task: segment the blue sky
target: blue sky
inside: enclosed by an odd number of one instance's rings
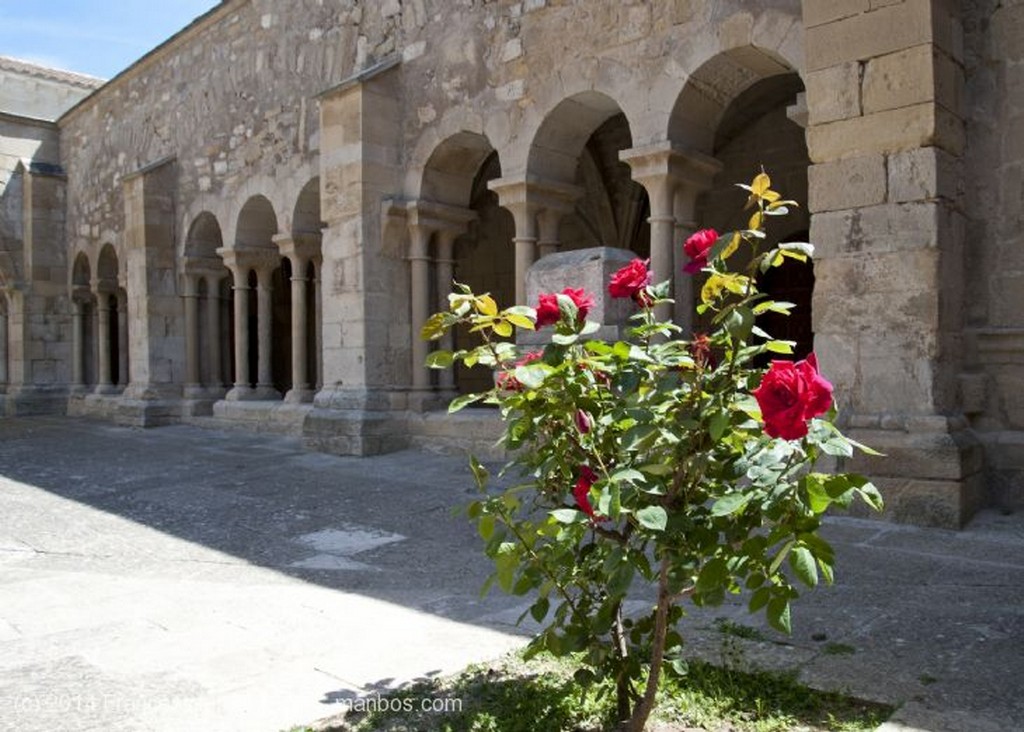
[[[109,79],[199,16],[218,4],[218,0],[0,0],[0,54],[50,66]]]

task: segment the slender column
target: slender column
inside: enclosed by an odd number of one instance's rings
[[[118,353],[118,386],[125,387],[129,384],[129,343],[127,301],[127,296],[121,291],[117,295],[118,333],[119,344]]]
[[[232,270],[233,282],[234,320],[235,379],[233,388],[226,398],[237,400],[246,398],[250,395],[248,345],[249,336],[248,319],[248,270],[236,265]]]
[[[307,291],[306,262],[298,256],[293,256],[292,261],[291,294],[292,377],[292,387],[284,399],[289,402],[301,402],[308,401],[311,395],[309,389],[307,364],[308,360],[307,326]]]
[[[258,354],[258,361],[257,365],[258,375],[257,390],[260,398],[273,398],[274,394],[271,361],[272,319],[272,293],[271,280],[272,272],[269,267],[264,266],[257,270],[257,290]]]
[[[221,344],[220,309],[220,278],[209,274],[206,278],[207,286],[207,293],[205,317],[206,321],[206,340],[205,349],[208,355],[208,364],[207,373],[204,379],[205,384],[214,389],[220,389],[222,385],[221,376]]]
[[[675,222],[673,211],[673,192],[668,176],[656,176],[643,181],[649,196],[651,208],[651,215],[648,220],[650,224],[650,245],[652,281],[657,284],[669,280],[673,280],[673,245]],[[659,320],[668,319],[671,315],[671,308],[666,305],[660,305],[655,312]]]
[[[108,393],[112,386],[110,351],[111,340],[109,296],[103,292],[97,292],[98,331],[98,382],[95,393]]]
[[[199,340],[197,278],[195,274],[186,274],[184,281],[185,339],[186,363],[185,385],[186,395],[194,397],[200,387],[199,364]]]
[[[453,280],[453,246],[456,232],[452,230],[442,230],[438,232],[437,245],[437,257],[436,264],[437,292],[439,301],[436,307],[439,312],[448,308],[447,297],[452,288]],[[454,395],[455,387],[455,377],[454,368],[449,368],[439,371],[439,386],[442,391]],[[454,350],[454,335],[450,329],[440,340],[439,347],[443,350],[450,351]]]
[[[0,393],[4,393],[8,380],[8,364],[9,350],[8,343],[9,336],[8,311],[5,309],[0,312]]]
[[[538,229],[539,233],[538,246],[538,257],[542,258],[558,251],[559,243],[559,227],[563,212],[556,209],[548,208],[541,212],[538,218]]]
[[[314,291],[313,301],[314,305],[315,334],[316,374],[314,388],[318,390],[323,387],[323,332],[322,287],[320,274],[321,264],[318,259],[315,263],[312,284]]]
[[[84,304],[76,298],[71,300],[72,312],[72,391],[82,391],[84,387],[84,377],[83,373],[84,361],[83,343],[84,339],[84,326],[82,309]]]
[[[692,185],[680,185],[676,191],[674,201],[675,225],[675,237],[676,245],[673,249],[674,305],[674,321],[683,328],[683,337],[688,339],[694,330],[695,301],[694,276],[682,271],[687,259],[682,247],[687,238],[697,231],[699,227],[694,220],[696,213],[696,202],[699,191]]]
[[[428,389],[430,385],[430,373],[424,364],[429,350],[429,344],[420,337],[420,331],[429,316],[429,268],[428,245],[432,231],[422,225],[410,225],[411,239],[410,249],[411,283],[410,289],[411,305],[412,353],[412,386],[417,389]]]

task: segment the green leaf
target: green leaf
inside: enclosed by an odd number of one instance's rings
[[[881,493],[873,483],[866,482],[856,489],[861,498],[874,510],[880,512],[884,510],[884,502]]]
[[[442,369],[449,368],[453,362],[453,354],[445,350],[436,350],[429,353],[425,361],[425,365],[429,368]]]
[[[728,494],[718,499],[713,505],[711,509],[712,515],[718,517],[726,516],[741,512],[748,504],[750,500],[750,496],[740,492]]]
[[[761,587],[753,592],[750,598],[748,608],[750,613],[754,613],[765,607],[771,598],[770,588],[766,587]]]
[[[620,482],[625,481],[630,482],[643,481],[644,477],[642,473],[634,469],[626,468],[614,472],[609,477],[609,482]]]
[[[743,307],[734,307],[725,318],[723,324],[729,334],[738,340],[745,341],[749,339],[755,320],[753,312],[749,308]]]
[[[448,407],[448,413],[451,414],[456,412],[471,404],[483,399],[488,395],[485,393],[477,393],[473,394],[467,394],[461,395],[452,400]]]
[[[535,330],[535,323],[526,316],[507,312],[502,315],[508,322],[520,328],[528,330]]]
[[[768,351],[781,354],[793,354],[796,343],[795,341],[772,340],[767,343],[766,347]]]
[[[728,567],[725,561],[722,558],[716,557],[707,562],[702,568],[698,576],[696,586],[697,591],[702,594],[706,594],[723,585],[728,581],[729,576]]]
[[[549,610],[550,602],[547,597],[541,597],[530,607],[530,613],[534,620],[539,623],[543,622]]]
[[[791,615],[789,597],[777,596],[768,601],[766,614],[769,624],[775,629],[787,634],[791,634]]]
[[[582,512],[576,509],[568,508],[562,508],[551,511],[550,514],[557,522],[564,524],[570,524],[578,522],[584,515]]]
[[[519,560],[516,550],[516,545],[509,542],[503,542],[499,547],[495,559],[497,580],[500,587],[507,593],[511,594],[514,588],[515,571],[519,565]]]
[[[541,386],[552,368],[540,362],[535,362],[525,365],[516,367],[514,371],[515,379],[528,388],[535,389]]]
[[[728,427],[730,422],[730,415],[726,412],[722,411],[718,411],[711,415],[709,426],[709,431],[712,441],[718,442]]]
[[[664,531],[667,525],[668,516],[664,508],[656,505],[652,505],[644,508],[637,512],[636,516],[641,525],[651,530],[658,531]]]
[[[495,525],[495,516],[492,514],[485,514],[480,517],[477,527],[478,532],[484,541],[488,541],[493,534]]]
[[[641,472],[656,476],[664,476],[672,474],[675,469],[672,465],[665,463],[651,463],[638,468]]]
[[[799,579],[810,587],[818,585],[818,575],[814,557],[810,551],[805,547],[801,546],[797,546],[789,553],[789,562],[791,567]]]

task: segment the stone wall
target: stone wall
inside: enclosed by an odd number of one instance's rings
[[[421,410],[456,387],[421,368],[426,347],[414,336],[425,313],[439,306],[452,276],[508,301],[525,297],[525,271],[544,252],[598,245],[620,246],[651,258],[656,278],[674,278],[679,302],[693,298],[692,281],[680,276],[680,241],[699,224],[728,228],[738,196],[732,186],[765,165],[785,194],[809,202],[778,235],[808,228],[819,248],[813,302],[814,344],[855,435],[891,454],[887,461],[856,463],[883,481],[894,517],[957,526],[985,499],[979,433],[993,466],[1015,454],[1020,425],[1019,194],[1023,153],[1012,133],[1020,119],[1020,5],[944,0],[804,0],[557,3],[546,0],[384,0],[380,2],[227,0],[60,119],[61,162],[68,177],[63,261],[82,262],[80,282],[55,266],[77,298],[116,295],[127,303],[131,382],[115,400],[162,403],[153,415],[172,420],[186,384],[200,389],[198,343],[199,281],[218,290],[231,267],[236,287],[233,304],[203,323],[233,323],[234,338],[217,344],[237,365],[254,353],[292,345],[260,316],[280,258],[299,255],[316,262],[321,386],[304,424],[307,445],[356,455],[398,448],[418,439],[408,410]],[[73,331],[102,340],[102,319]],[[248,372],[231,393],[251,397]],[[114,276],[98,276],[103,261],[116,263]],[[687,325],[685,305],[674,314]]]
[[[969,114],[964,158],[967,168],[963,191],[968,242],[964,262],[967,280],[965,351],[965,371],[960,381],[962,407],[985,445],[990,471],[989,483],[997,502],[1012,507],[1024,506],[1024,136],[1020,133],[1024,117],[1024,5],[984,0],[964,2],[965,38],[966,106]]]

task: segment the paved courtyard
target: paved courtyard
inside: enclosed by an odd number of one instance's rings
[[[304,452],[296,440],[177,426],[141,431],[77,419],[0,419],[0,729],[24,732],[95,730],[279,730],[338,712],[343,701],[372,688],[498,656],[523,641],[513,623],[522,610],[521,598],[477,594],[488,569],[471,526],[452,511],[470,498],[471,480],[464,459],[409,452],[362,460]],[[838,553],[838,585],[809,594],[794,608],[794,637],[739,641],[741,656],[754,665],[801,668],[806,681],[902,705],[889,729],[979,732],[1024,728],[1024,524],[1020,517],[984,513],[964,532],[927,530],[849,519],[834,520],[828,530]],[[725,647],[715,617],[753,625],[737,603],[694,618],[693,651],[714,658]]]

